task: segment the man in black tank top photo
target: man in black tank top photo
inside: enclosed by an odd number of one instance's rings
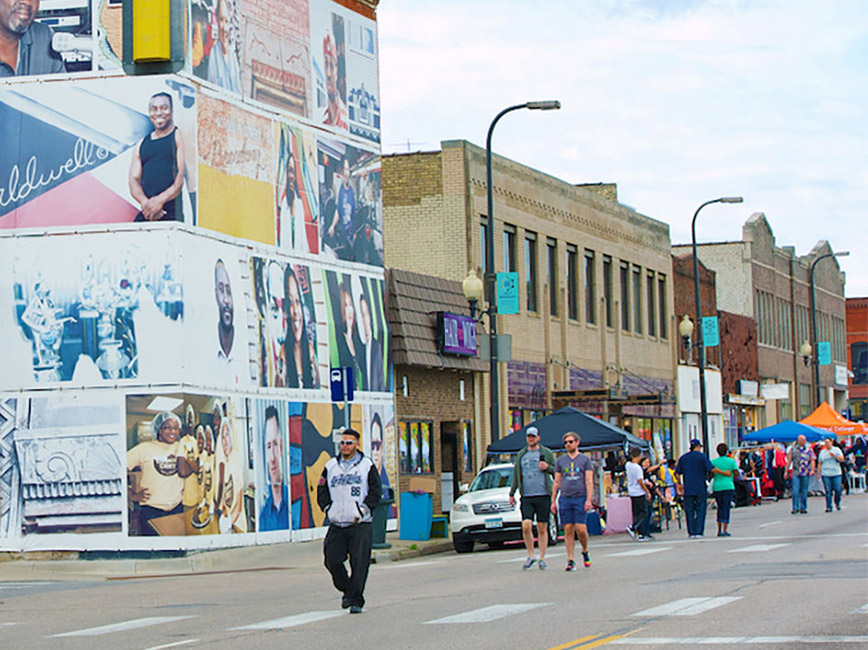
[[[148,113],[154,129],[134,150],[130,168],[129,179],[130,192],[141,208],[135,219],[136,222],[149,221],[183,221],[180,197],[185,175],[184,144],[181,132],[174,123],[172,97],[169,93],[161,92],[153,95],[149,100]]]

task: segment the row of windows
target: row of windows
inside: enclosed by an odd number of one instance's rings
[[[621,327],[625,332],[646,333],[652,337],[667,338],[667,298],[666,275],[647,269],[641,267],[622,260],[620,264],[619,288]],[[589,249],[580,250],[575,244],[565,244],[565,257],[566,311],[569,319],[579,321],[580,289],[583,296],[585,323],[596,324],[599,315],[597,309],[597,253]],[[531,231],[524,231],[524,264],[526,307],[528,312],[539,312],[538,234]],[[559,316],[562,310],[559,288],[558,241],[552,238],[545,238],[545,274],[548,291],[549,312],[553,316]],[[613,258],[608,255],[602,255],[603,317],[606,327],[613,328],[616,315],[613,301],[615,297]],[[505,223],[503,233],[503,271],[517,272],[517,228]],[[483,274],[487,267],[487,218],[483,217],[480,223],[481,254]]]
[[[802,343],[811,340],[810,307],[797,304],[794,317],[791,311],[791,302],[765,291],[756,290],[754,298],[759,343],[789,351],[798,351]],[[830,341],[833,359],[840,362],[845,362],[845,327],[843,319],[833,317],[826,313],[817,311],[817,341]],[[793,327],[795,327],[795,341],[793,337]]]

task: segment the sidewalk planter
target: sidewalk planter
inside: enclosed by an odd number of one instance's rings
[[[433,506],[432,495],[427,493],[421,494],[409,492],[401,493],[400,512],[400,539],[425,541],[429,540],[433,513]]]

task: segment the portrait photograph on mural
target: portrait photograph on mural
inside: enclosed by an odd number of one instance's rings
[[[291,509],[289,487],[290,480],[287,403],[283,400],[251,399],[253,438],[261,462],[254,463],[257,467],[256,512],[256,530],[262,532],[289,529],[290,521],[289,514]]]
[[[135,232],[0,240],[0,253],[7,262],[0,270],[0,280],[7,289],[0,294],[0,334],[4,341],[3,370],[0,381],[10,388],[65,382],[81,385],[113,384],[121,380],[168,381],[181,370],[184,304],[177,240],[166,232]]]
[[[330,366],[334,368],[343,367],[352,368],[355,389],[361,391],[383,392],[391,390],[392,378],[390,366],[388,334],[383,306],[383,281],[373,278],[325,270],[323,274],[326,288],[329,331]]]
[[[394,406],[390,403],[380,405],[364,405],[363,412],[362,451],[371,458],[378,470],[382,487],[391,489],[397,486],[398,469],[397,464]]]
[[[241,24],[239,8],[240,0],[191,0],[192,42],[192,68],[195,76],[230,92],[240,94],[241,90],[240,55],[241,47]]]
[[[318,141],[320,232],[323,254],[330,258],[383,266],[383,221],[381,195],[381,161],[376,153],[360,149],[339,141],[319,137]]]
[[[183,536],[243,533],[254,530],[255,488],[253,466],[249,452],[246,402],[243,398],[189,394],[150,394],[126,396],[126,456],[129,526],[130,536]]]
[[[284,123],[275,123],[278,133],[278,160],[276,194],[276,242],[281,251],[317,254],[319,250],[319,212],[316,156],[317,152],[315,136],[311,131]]]
[[[195,221],[196,185],[195,145],[196,99],[194,87],[175,78],[154,76],[146,78],[79,80],[75,85],[47,83],[10,86],[0,89],[0,139],[5,144],[0,151],[0,228],[24,228],[152,221]]]
[[[261,257],[251,257],[251,270],[258,323],[257,327],[259,339],[256,363],[258,370],[258,382],[260,386],[314,389],[320,388],[323,377],[327,376],[328,366],[321,366],[329,356],[319,347],[327,345],[325,315],[320,307],[320,317],[323,321],[318,321],[317,304],[322,305],[323,299],[321,276],[319,272],[312,273],[310,267]]]
[[[0,481],[0,539],[12,539],[31,535],[121,532],[125,509],[123,459],[123,397],[116,393],[94,395],[78,392],[0,396],[0,444],[3,450],[3,477]]]

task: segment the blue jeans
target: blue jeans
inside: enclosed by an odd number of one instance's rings
[[[734,490],[726,490],[714,493],[717,505],[717,522],[729,524],[730,516],[733,494],[734,496]]]
[[[835,507],[840,509],[840,504],[842,493],[842,475],[834,476],[822,476],[825,492],[826,506],[826,510],[832,510],[832,499],[834,494]]]
[[[809,475],[799,476],[794,473],[792,477],[792,493],[793,511],[807,511],[807,502],[808,490],[811,477]]]
[[[687,529],[689,535],[704,535],[704,531],[707,502],[707,495],[684,495],[683,500]]]

